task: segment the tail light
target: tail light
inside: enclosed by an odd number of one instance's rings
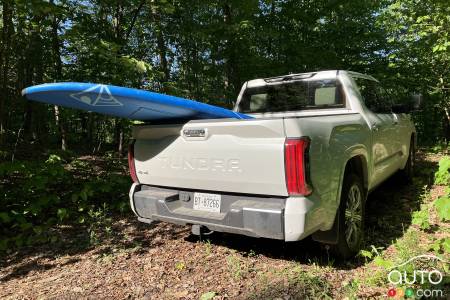
[[[308,195],[312,193],[312,187],[308,184],[309,180],[309,150],[310,140],[307,136],[302,138],[286,139],[285,144],[285,171],[287,191],[289,195]]]
[[[139,182],[137,177],[135,165],[134,154],[134,146],[135,140],[132,140],[129,145],[128,152],[128,163],[129,167],[130,175],[133,181],[134,182],[138,183]]]

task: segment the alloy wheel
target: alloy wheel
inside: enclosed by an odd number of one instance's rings
[[[350,249],[357,249],[362,233],[362,221],[363,197],[362,192],[357,184],[355,184],[350,187],[347,197],[346,209],[344,214],[345,218],[345,237],[347,244]]]

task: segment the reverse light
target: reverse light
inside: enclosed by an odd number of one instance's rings
[[[309,180],[309,151],[310,139],[307,137],[303,137],[299,138],[288,138],[285,142],[285,166],[286,186],[289,195],[308,195],[312,193],[312,187],[308,184]]]
[[[128,162],[130,175],[133,181],[133,182],[137,183],[139,182],[137,177],[135,165],[134,154],[134,146],[135,140],[132,140],[129,145],[128,150]]]

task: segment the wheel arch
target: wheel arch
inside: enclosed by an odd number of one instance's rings
[[[367,161],[364,155],[360,154],[352,157],[348,160],[347,160],[343,175],[341,181],[341,190],[342,188],[343,179],[349,174],[352,173],[361,177],[363,182],[363,185],[366,190],[368,189],[368,168]]]
[[[402,148],[405,150],[403,150],[406,155],[404,161],[402,161],[401,165],[400,170],[404,170],[407,164],[408,158],[410,151],[411,144],[412,144],[414,148],[414,152],[417,148],[417,137],[416,132],[412,131],[409,139],[409,143]],[[404,148],[409,147],[406,149]]]
[[[359,151],[348,158],[343,166],[339,182],[339,189],[337,193],[337,201],[336,209],[334,213],[334,218],[330,228],[324,231],[319,231],[315,232],[312,236],[313,240],[324,243],[331,244],[335,244],[337,243],[339,227],[339,220],[338,215],[341,199],[341,195],[344,181],[346,176],[349,174],[355,173],[355,175],[363,177],[362,179],[365,195],[366,198],[368,191],[368,167],[367,158],[363,151]]]

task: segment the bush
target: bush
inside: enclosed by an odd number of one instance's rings
[[[436,210],[441,221],[450,221],[450,190],[449,186],[450,182],[450,157],[446,156],[439,161],[439,168],[435,175],[435,184],[443,185],[447,185],[446,194],[440,197],[433,203]]]
[[[51,154],[46,161],[20,161],[0,163],[0,193],[3,199],[0,208],[0,251],[37,243],[50,242],[57,242],[57,236],[49,229],[61,224],[81,224],[88,227],[97,221],[95,212],[102,210],[101,219],[105,219],[104,214],[115,211],[122,212],[128,208],[127,201],[127,193],[130,182],[129,177],[116,172],[106,172],[102,174],[93,171],[91,164],[83,164],[72,162],[76,167],[64,161],[59,155]]]
[[[450,165],[450,157],[446,156],[444,156],[439,162],[439,168],[437,172],[435,174],[435,184],[440,185],[448,185],[450,182],[450,171],[449,173]]]
[[[450,198],[448,194],[445,196],[439,197],[436,201],[435,199],[434,205],[437,211],[439,217],[441,221],[450,221]]]

